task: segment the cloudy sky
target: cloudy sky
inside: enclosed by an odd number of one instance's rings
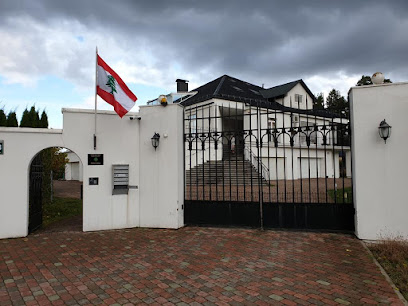
[[[114,1],[110,0],[92,1],[72,0],[68,1],[44,0],[28,1],[0,0],[0,106],[7,111],[16,110],[19,116],[26,106],[34,104],[41,109],[46,109],[50,118],[50,127],[62,128],[61,107],[93,108],[96,46],[99,50],[99,54],[122,78],[139,98],[139,106],[161,94],[175,91],[177,78],[188,79],[192,89],[225,74],[259,85],[270,87],[302,78],[314,93],[326,92],[336,87],[344,96],[363,74],[368,75],[381,71],[394,82],[408,81],[408,1],[324,1],[289,0],[285,1],[209,1],[167,1],[163,0],[145,1]],[[100,100],[99,108],[110,109],[109,105]]]

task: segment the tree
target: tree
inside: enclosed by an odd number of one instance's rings
[[[17,118],[16,113],[15,111],[12,112],[10,111],[7,117],[7,127],[18,127],[18,122]]]
[[[313,109],[317,109],[319,110],[324,109],[324,98],[323,93],[319,93],[316,98],[314,102],[313,103]]]
[[[66,165],[69,161],[67,152],[63,151],[59,148],[53,148],[52,166],[52,170],[54,174],[54,178],[63,178],[63,175],[65,172]]]
[[[0,109],[0,126],[7,126],[7,119],[3,109]]]
[[[44,109],[41,115],[39,127],[42,128],[48,128],[48,117],[45,111]]]
[[[342,96],[341,95],[339,91],[335,89],[332,89],[329,93],[326,99],[326,106],[328,110],[334,113],[341,115],[342,114],[346,114],[348,117],[349,109],[349,104],[347,100]]]
[[[35,106],[32,106],[28,114],[31,125],[31,127],[35,128],[39,127],[40,123],[40,120],[39,115],[37,110],[36,112]]]
[[[20,127],[26,127],[39,128],[43,127],[48,128],[48,119],[47,115],[44,110],[41,116],[43,123],[40,119],[40,116],[38,111],[36,110],[35,106],[32,106],[29,111],[26,107],[22,115],[22,117],[20,123]]]
[[[20,123],[20,127],[32,127],[29,116],[29,111],[28,113],[27,107],[23,112]]]
[[[362,86],[371,85],[373,84],[371,80],[371,78],[370,76],[362,75],[361,79],[357,82],[356,86]],[[384,83],[391,83],[393,82],[389,79],[384,79]]]

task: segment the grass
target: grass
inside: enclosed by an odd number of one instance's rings
[[[44,204],[43,209],[43,228],[53,223],[75,216],[82,215],[82,200],[78,199],[70,198],[61,198],[55,197],[52,203]]]
[[[368,245],[371,251],[377,260],[388,274],[403,296],[408,300],[408,241],[404,240],[393,239],[389,239],[376,244]]]
[[[335,190],[328,190],[328,193],[330,197],[338,203],[352,203],[352,187],[347,187],[343,189],[337,189],[337,193]]]

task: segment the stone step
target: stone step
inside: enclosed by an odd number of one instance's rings
[[[223,184],[227,187],[229,184],[238,185],[256,186],[260,185],[260,180],[259,175],[260,175],[249,161],[242,159],[237,159],[235,156],[234,159],[230,159],[219,161],[209,161],[186,171],[185,180],[187,185],[194,186],[192,185],[202,186],[212,184]],[[261,184],[266,184],[265,180],[261,178]]]

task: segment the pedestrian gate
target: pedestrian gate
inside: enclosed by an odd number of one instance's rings
[[[43,166],[41,152],[35,156],[32,162],[30,167],[29,180],[29,224],[28,228],[29,234],[42,226],[42,194],[43,172]]]

